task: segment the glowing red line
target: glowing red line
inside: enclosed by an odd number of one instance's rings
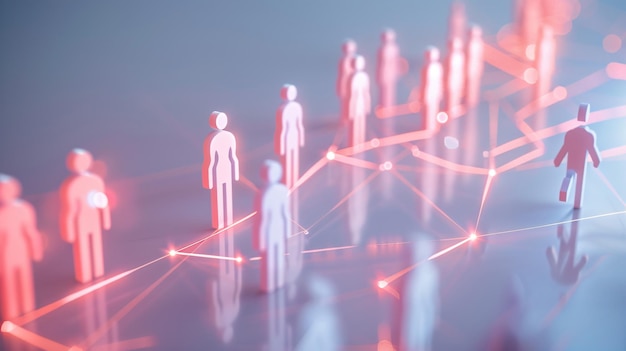
[[[324,157],[319,160],[308,170],[303,174],[289,191],[289,195],[290,194],[297,189],[314,175],[323,167],[327,164],[328,160]]]
[[[335,156],[335,160],[339,161],[339,162],[353,166],[369,169],[376,170],[380,169],[378,165],[372,162],[367,161],[356,158],[351,157],[342,155],[340,154],[336,154]]]
[[[478,230],[481,217],[483,211],[484,205],[486,201],[487,195],[491,185],[493,177],[492,176],[488,176],[486,182],[483,192],[481,201],[475,227],[475,230]]]
[[[594,168],[594,171],[599,175],[602,180],[607,186],[609,189],[616,197],[621,203],[625,208],[626,206],[626,202],[624,201],[620,195],[609,181],[605,176],[598,168]]]
[[[517,111],[514,116],[518,120],[523,120],[543,109],[563,100],[567,97],[568,93],[565,97],[555,96],[554,90],[553,90],[540,97],[536,100],[532,101],[528,104]]]
[[[491,45],[484,43],[484,57],[486,62],[502,71],[520,79],[523,79],[524,71],[531,66],[529,66],[506,54],[502,52]]]
[[[601,153],[601,157],[604,158],[609,158],[626,154],[626,145],[602,151]]]
[[[127,350],[133,350],[152,347],[156,346],[156,341],[154,337],[141,337],[139,338],[131,339],[102,345],[98,345],[93,348],[93,351],[103,351],[114,350],[118,351]]]
[[[607,74],[609,78],[613,79],[626,80],[626,64],[619,63],[615,62],[610,62],[606,67],[606,74]]]
[[[428,154],[420,150],[419,153],[415,154],[414,156],[423,160],[431,163],[451,170],[455,172],[471,174],[475,174],[484,175],[488,174],[489,170],[484,168],[480,168],[466,165],[463,165],[446,160],[430,154]]]
[[[535,159],[541,157],[545,152],[541,149],[536,149],[513,160],[497,168],[496,171],[498,174],[503,173],[515,168]]]
[[[607,71],[606,73],[604,69],[602,69],[586,76],[577,81],[570,84],[566,87],[568,97],[572,97],[588,91],[597,87],[603,84],[608,81]]]
[[[486,92],[485,96],[495,100],[503,98],[513,94],[522,90],[527,87],[528,87],[528,83],[521,79],[514,78],[496,89]]]
[[[440,208],[431,200],[427,197],[419,190],[412,185],[406,178],[397,172],[392,170],[392,173],[402,182],[408,187],[416,194],[429,204],[453,225],[460,229],[462,233],[468,235],[465,229],[456,222],[446,213]]]
[[[494,149],[497,144],[497,137],[498,115],[498,104],[494,102],[489,104],[489,117],[490,123],[489,127],[490,127],[489,131],[490,139],[490,149]],[[489,164],[490,168],[495,168],[495,159],[491,152],[489,154]]]
[[[334,251],[349,249],[356,247],[357,246],[352,245],[350,246],[335,247],[319,249],[305,250],[302,251],[303,254],[317,253],[321,252]]]
[[[392,106],[384,107],[376,107],[375,114],[377,118],[382,119],[390,118],[405,115],[411,114],[419,112],[420,108],[419,102],[410,102],[409,103]]]
[[[10,334],[19,339],[31,345],[47,351],[63,351],[74,350],[76,351],[81,350],[79,348],[66,346],[51,340],[12,323],[6,320],[2,325],[2,332],[5,333]]]
[[[230,225],[223,228],[215,231],[211,234],[204,238],[200,239],[177,250],[175,251],[181,251],[187,249],[192,246],[197,245],[217,235],[229,230],[247,220],[257,214],[257,211],[255,211]],[[166,256],[167,257],[170,255]]]
[[[307,231],[310,231],[316,225],[345,202],[353,195],[377,176],[381,171],[376,171],[369,176],[362,182],[359,185],[352,189],[352,191],[345,196],[334,206],[327,212],[317,220],[310,226],[308,227]]]
[[[379,143],[378,147],[394,145],[400,144],[408,142],[426,139],[434,135],[436,131],[430,130],[420,130],[418,131],[410,132],[387,137],[379,138]],[[351,156],[358,152],[362,152],[370,150],[377,147],[373,146],[372,146],[370,142],[366,142],[366,143],[352,147],[348,147],[337,151],[336,154],[341,153],[342,155]]]
[[[467,238],[460,242],[449,247],[434,254],[428,258],[428,260],[432,260],[441,256],[453,250],[466,243],[471,239]]]
[[[203,254],[189,253],[176,251],[175,254],[176,256],[180,255],[181,256],[185,256],[202,258],[217,259],[224,260],[236,261],[240,260],[236,257],[230,257],[213,255]]]
[[[260,191],[259,190],[249,179],[242,175],[240,175],[240,181],[245,185],[251,189],[256,192]]]
[[[549,227],[564,224],[599,218],[623,214],[626,214],[626,210],[620,211],[604,214],[597,215],[581,218],[569,220],[553,223],[523,228],[503,231],[491,233],[482,234],[478,237],[499,235],[519,232],[537,229]]]

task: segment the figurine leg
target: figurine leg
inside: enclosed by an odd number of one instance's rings
[[[562,182],[559,196],[559,200],[562,202],[566,202],[571,188],[571,182],[573,177],[576,177],[576,172],[573,170],[567,170],[566,176],[565,177]]]

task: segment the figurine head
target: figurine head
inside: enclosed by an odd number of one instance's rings
[[[581,122],[587,122],[590,111],[590,104],[589,104],[584,103],[579,105],[578,115],[577,116],[577,120]]]
[[[477,25],[472,25],[469,31],[470,40],[471,39],[478,39],[482,37],[483,32],[481,27]]]
[[[347,54],[353,54],[355,53],[357,49],[357,45],[356,42],[351,39],[347,39],[344,43],[342,47],[344,53]]]
[[[391,29],[387,29],[382,33],[381,38],[384,43],[391,43],[395,42],[396,36],[396,34],[394,30]]]
[[[71,171],[78,173],[85,172],[89,170],[92,164],[93,159],[91,154],[87,151],[83,149],[75,148],[68,154],[66,161],[67,168]]]
[[[21,191],[21,186],[20,182],[16,179],[10,176],[4,174],[0,174],[0,203],[8,203],[20,197]]]
[[[425,52],[425,58],[427,62],[435,62],[439,61],[440,55],[439,50],[435,47],[431,46],[427,48]]]
[[[289,101],[293,101],[296,99],[297,95],[297,88],[293,85],[289,84],[285,84],[281,89],[281,96],[283,100]]]
[[[228,120],[227,116],[224,112],[215,111],[210,115],[209,122],[210,126],[214,129],[218,130],[222,130],[227,126]]]
[[[453,38],[452,38],[449,43],[450,51],[459,51],[463,49],[463,43],[461,39],[457,37]]]
[[[554,31],[552,27],[548,25],[543,25],[541,28],[540,32],[540,36],[541,40],[550,39],[552,39],[554,36]]]
[[[359,55],[356,55],[352,60],[352,65],[355,71],[360,71],[364,70],[365,66],[365,60],[363,56]]]
[[[273,184],[277,183],[281,180],[283,171],[280,163],[276,161],[272,160],[265,160],[261,169],[261,177],[265,182],[269,184]]]

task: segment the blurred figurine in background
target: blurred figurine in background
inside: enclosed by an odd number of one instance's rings
[[[446,110],[451,118],[456,117],[457,113],[460,107],[464,92],[465,84],[465,65],[466,63],[465,54],[463,50],[463,44],[462,40],[458,38],[454,38],[449,42],[448,53],[445,64],[445,80]]]
[[[467,45],[466,64],[466,77],[465,84],[466,82],[465,94],[468,107],[474,107],[478,104],[480,97],[481,82],[484,69],[484,44],[482,36],[483,36],[481,27],[474,25],[469,29],[469,37]]]
[[[305,138],[303,123],[303,113],[301,105],[295,101],[297,94],[297,90],[294,85],[286,84],[281,90],[281,96],[284,102],[279,108],[276,115],[275,149],[278,154],[282,159],[282,163],[284,171],[283,181],[287,188],[291,189],[297,181],[299,177],[299,148],[304,146]]]
[[[34,310],[35,304],[35,297],[31,261],[41,261],[43,254],[43,247],[41,235],[36,228],[36,215],[32,206],[19,198],[21,194],[21,186],[18,180],[7,175],[0,174],[0,306],[0,314],[1,320],[8,320]]]
[[[538,75],[535,89],[535,98],[538,99],[550,92],[552,82],[552,78],[554,74],[556,61],[556,42],[554,32],[552,28],[548,26],[542,26],[541,29],[538,42],[535,51],[535,65]]]
[[[432,350],[433,335],[440,311],[439,272],[434,262],[428,259],[434,252],[435,247],[432,239],[421,235],[413,245],[410,265],[417,265],[414,269],[404,277],[399,286],[400,298],[396,310],[396,333],[394,342],[396,343],[398,351],[428,351]]]
[[[430,47],[425,52],[425,63],[422,72],[422,78],[420,98],[422,107],[422,129],[428,130],[432,130],[436,129],[436,117],[440,110],[440,106],[443,95],[443,69],[439,60],[440,56],[438,48]]]
[[[203,187],[211,190],[212,207],[212,223],[214,228],[219,229],[223,228],[233,223],[233,198],[232,187],[233,179],[239,181],[239,162],[236,153],[236,140],[233,134],[224,130],[228,122],[228,116],[224,113],[215,111],[210,115],[209,122],[210,126],[216,130],[206,138],[204,144],[204,157],[202,173]]]
[[[381,36],[381,46],[378,51],[377,82],[379,89],[379,95],[378,106],[385,107],[393,106],[396,102],[396,88],[397,82],[402,73],[402,61],[396,41],[396,33],[390,29],[386,29]]]
[[[566,155],[568,156],[567,163],[567,170],[566,175],[562,182],[559,197],[559,201],[566,202],[570,192],[572,179],[576,178],[576,183],[574,203],[574,208],[578,209],[582,206],[584,186],[584,179],[586,171],[586,163],[587,154],[589,154],[593,162],[593,166],[597,168],[601,162],[599,152],[596,143],[596,134],[587,126],[582,125],[567,132],[565,136],[563,145],[554,160],[554,166],[559,167]],[[577,119],[580,122],[587,122],[590,109],[590,104],[580,104]]]
[[[520,39],[522,46],[523,52],[527,52],[528,49],[532,50],[537,43],[537,39],[540,28],[543,22],[542,15],[542,0],[516,0],[515,11],[514,18],[515,18],[517,33]]]
[[[341,336],[339,319],[333,305],[333,301],[334,293],[333,288],[328,280],[317,276],[312,276],[308,282],[308,291],[311,297],[311,301],[304,307],[299,324],[299,331],[302,336],[296,348],[297,351],[315,351],[319,350],[330,351],[337,351],[341,349]]]
[[[93,161],[92,155],[87,151],[80,149],[73,149],[67,156],[67,168],[74,174],[67,178],[61,187],[60,193],[61,201],[61,213],[60,222],[62,239],[74,245],[74,262],[76,279],[81,283],[85,283],[102,276],[104,271],[102,235],[102,229],[109,230],[111,226],[110,210],[103,180],[98,176],[89,172]]]
[[[356,56],[357,48],[357,43],[350,39],[347,39],[344,43],[342,47],[343,56],[341,58],[339,63],[338,74],[336,85],[336,92],[340,100],[341,118],[342,123],[347,123],[349,120],[349,90],[350,78],[354,72],[352,60]]]
[[[365,67],[365,60],[363,56],[358,55],[352,60],[353,68],[353,75],[350,77],[348,94],[349,98],[349,118],[351,122],[351,128],[349,145],[353,147],[364,143],[366,138],[366,125],[367,117],[371,112],[370,80],[368,74],[364,71]]]
[[[264,181],[265,185],[256,201],[257,220],[253,235],[254,246],[261,254],[261,289],[265,292],[271,292],[285,285],[287,272],[286,263],[286,247],[289,234],[290,222],[288,190],[286,186],[280,182],[282,175],[282,168],[279,162],[271,160],[266,160],[261,171],[261,176]]]
[[[455,39],[460,39],[462,45],[466,29],[466,15],[465,6],[464,2],[460,1],[454,1],[451,6],[448,21],[449,21],[448,26],[449,26],[448,33],[448,40],[449,42]]]

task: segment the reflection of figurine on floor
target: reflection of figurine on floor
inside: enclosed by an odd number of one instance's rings
[[[588,261],[588,257],[584,254],[576,263],[576,250],[578,231],[578,222],[579,214],[575,212],[573,216],[573,222],[571,222],[571,228],[569,240],[565,239],[564,228],[564,224],[559,224],[557,228],[557,236],[559,240],[559,248],[557,253],[554,247],[548,247],[546,253],[548,262],[550,266],[551,274],[554,280],[562,284],[569,285],[575,284],[579,280],[580,273]]]
[[[439,313],[439,272],[434,262],[428,259],[434,252],[434,243],[430,238],[420,237],[414,245],[410,265],[417,264],[415,268],[402,279],[399,285],[400,299],[396,308],[395,324],[397,323],[394,341],[398,347],[397,351],[427,351],[432,350],[432,340]]]
[[[351,245],[359,245],[361,241],[364,227],[367,220],[369,197],[369,184],[362,185],[366,178],[366,170],[359,167],[354,167],[347,173],[350,178],[350,189],[354,189],[360,187],[353,195],[348,198],[348,221]]]
[[[334,293],[333,288],[328,280],[317,276],[312,276],[308,282],[308,290],[312,300],[304,308],[299,323],[299,332],[302,336],[296,347],[296,351],[315,351],[319,350],[330,351],[340,350],[341,340],[340,324],[334,307],[332,301]]]
[[[499,315],[491,330],[486,351],[519,351],[523,350],[523,343],[520,337],[524,316],[525,304],[524,287],[518,276],[512,276],[508,282],[504,292],[504,302]]]
[[[567,201],[570,191],[572,179],[576,178],[576,183],[574,204],[574,208],[578,209],[582,206],[584,186],[584,179],[586,172],[587,154],[589,154],[593,162],[594,167],[598,167],[601,161],[598,149],[596,145],[596,135],[588,126],[580,126],[567,132],[565,136],[563,145],[554,160],[554,165],[558,168],[566,155],[568,156],[567,161],[567,171],[566,176],[563,180],[560,191],[559,200],[563,202]],[[580,122],[587,122],[590,108],[590,104],[581,104],[579,108],[577,120]]]
[[[289,351],[293,350],[291,337],[291,326],[287,323],[286,308],[286,293],[285,288],[267,296],[268,301],[268,336],[269,338],[267,347],[263,350],[270,351]]]
[[[256,227],[254,233],[254,244],[256,249],[261,252],[261,289],[267,293],[283,286],[286,281],[286,248],[290,225],[288,189],[285,185],[279,182],[282,176],[282,168],[279,162],[271,160],[266,160],[262,168],[261,175],[266,184],[259,195],[256,205],[257,215]]]
[[[242,272],[240,264],[232,260],[219,260],[218,278],[211,282],[209,289],[211,295],[214,308],[215,325],[221,338],[224,343],[229,343],[233,337],[233,325],[239,313],[240,307],[242,280]],[[226,257],[234,257],[234,233],[231,229],[219,236],[219,255]]]
[[[34,309],[35,305],[35,297],[31,261],[41,261],[43,254],[43,247],[41,235],[36,228],[36,215],[32,206],[19,198],[21,191],[21,186],[18,180],[6,175],[0,174],[0,303],[0,316],[2,320],[8,320],[19,316]]]
[[[67,157],[67,168],[74,173],[62,185],[60,193],[61,197],[61,235],[64,240],[74,244],[74,255],[75,275],[77,280],[82,283],[89,282],[96,278],[101,277],[104,273],[104,266],[102,238],[102,229],[108,230],[111,226],[110,210],[103,180],[98,176],[89,172],[92,164],[92,157],[90,153],[81,149],[73,149]]]

